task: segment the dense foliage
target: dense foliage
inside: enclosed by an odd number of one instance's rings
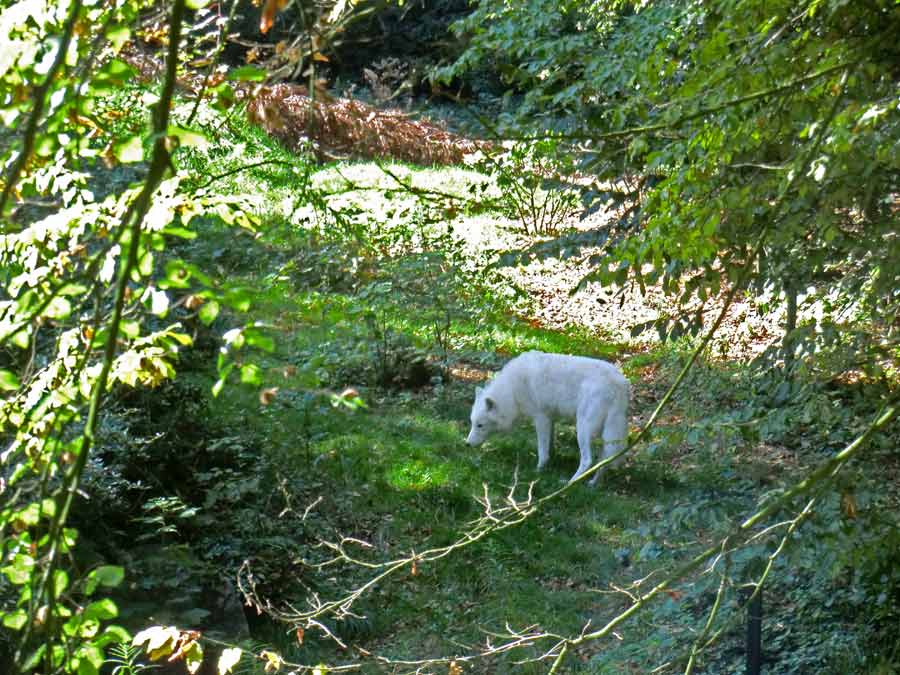
[[[438,75],[458,75],[487,59],[494,59],[510,85],[524,94],[509,119],[509,129],[554,128],[575,143],[583,159],[582,169],[597,178],[598,187],[586,200],[619,200],[627,211],[640,208],[640,219],[622,218],[622,238],[591,277],[608,282],[629,277],[648,285],[660,280],[684,307],[695,297],[703,301],[738,281],[757,290],[816,308],[816,317],[791,335],[792,346],[847,351],[847,361],[876,373],[892,347],[882,342],[897,319],[900,264],[896,202],[900,132],[896,94],[896,47],[889,36],[896,34],[900,18],[896,5],[886,2],[609,3],[605,2],[535,3],[524,13],[509,3],[485,1],[457,29],[472,36],[469,51]],[[636,189],[609,190],[601,185],[625,176],[639,176]]]
[[[205,144],[205,138],[178,125],[170,116],[186,3],[173,3],[165,36],[171,65],[159,93],[131,103],[142,108],[137,127],[123,128],[115,123],[121,115],[104,100],[136,74],[114,55],[138,30],[143,3],[125,2],[102,6],[75,1],[68,3],[4,3],[0,34],[0,99],[3,111],[0,261],[0,331],[3,401],[0,420],[4,442],[2,485],[3,626],[13,630],[14,667],[27,671],[93,673],[103,664],[105,648],[128,637],[124,630],[108,623],[118,615],[116,605],[100,591],[121,583],[124,571],[115,565],[84,569],[73,562],[80,538],[69,522],[96,436],[104,400],[112,387],[155,386],[173,376],[178,352],[192,341],[183,324],[171,315],[190,310],[207,322],[214,320],[221,305],[242,306],[246,301],[238,289],[209,288],[209,278],[188,263],[161,255],[172,238],[193,238],[192,221],[209,216],[252,228],[246,200],[202,191],[176,168],[181,149]],[[237,328],[230,342],[235,349],[255,338]],[[233,364],[225,353],[221,363],[224,375]],[[133,172],[127,166],[148,159]]]

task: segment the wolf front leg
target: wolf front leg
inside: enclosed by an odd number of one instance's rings
[[[554,426],[552,419],[548,416],[544,415],[538,415],[534,417],[534,423],[537,435],[538,453],[538,460],[537,469],[540,470],[547,464],[552,447]]]

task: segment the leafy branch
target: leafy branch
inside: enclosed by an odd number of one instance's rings
[[[749,103],[799,90],[805,85],[833,74],[846,71],[860,64],[858,60],[841,62],[818,70],[814,72],[791,80],[785,83],[727,100],[711,106],[701,107],[692,112],[682,114],[672,120],[653,124],[630,127],[626,129],[597,133],[581,133],[555,132],[551,134],[525,135],[503,134],[503,138],[520,142],[545,140],[550,139],[580,141],[600,141],[626,138],[679,128],[689,122]],[[499,131],[496,136],[500,137]]]
[[[32,585],[28,597],[28,616],[33,618],[25,623],[15,655],[16,667],[25,669],[26,661],[33,658],[28,651],[34,630],[43,623],[38,617],[39,612],[51,617],[60,592],[54,580],[64,545],[64,530],[92,447],[95,443],[100,410],[115,357],[131,273],[137,266],[143,221],[149,210],[155,193],[165,174],[171,165],[166,134],[175,81],[176,62],[181,27],[186,5],[185,0],[176,0],[172,8],[169,32],[169,66],[156,111],[153,116],[154,152],[141,192],[124,213],[120,231],[129,233],[127,254],[120,267],[111,316],[106,324],[107,333],[100,369],[92,388],[85,425],[71,466],[66,473],[52,513],[46,539],[48,550],[39,577],[36,572],[31,578]],[[52,631],[46,631],[44,653],[46,673],[54,672],[55,668],[52,640],[56,637]],[[64,58],[67,48],[60,47],[59,63]],[[48,474],[45,470],[42,482],[45,492]],[[29,126],[32,136],[36,128],[36,123]],[[80,3],[72,5],[77,16]],[[66,35],[71,37],[71,24]],[[3,200],[9,194],[4,190]]]
[[[44,112],[47,102],[47,94],[55,82],[56,77],[60,70],[64,66],[72,39],[82,8],[82,0],[73,0],[69,12],[54,59],[42,83],[36,89],[31,96],[34,104],[23,133],[22,142],[22,149],[10,167],[0,192],[0,216],[5,213],[7,201],[12,191],[17,184],[21,173],[31,158],[34,148],[39,125],[43,120]]]

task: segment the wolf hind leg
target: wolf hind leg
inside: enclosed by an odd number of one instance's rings
[[[593,398],[583,403],[577,411],[576,424],[577,437],[580,454],[580,461],[578,469],[572,479],[573,481],[593,465],[593,456],[591,446],[593,439],[604,425],[607,412],[605,402],[600,398]],[[595,483],[598,473],[591,480],[591,484]]]
[[[603,429],[603,437],[604,445],[603,458],[608,458],[620,452],[627,446],[628,436],[627,398],[617,398],[612,403],[607,413]],[[620,466],[624,461],[624,454],[613,461],[613,466]]]
[[[539,415],[534,417],[534,423],[537,435],[538,453],[538,460],[537,469],[541,471],[548,462],[550,453],[552,449],[554,432],[554,425],[553,421],[550,417],[543,415]]]

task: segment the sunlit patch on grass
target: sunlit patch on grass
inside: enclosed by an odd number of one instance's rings
[[[454,381],[470,383],[482,382],[490,378],[493,372],[488,370],[467,364],[468,363],[459,362],[449,367],[450,375]]]
[[[428,464],[420,460],[397,463],[387,469],[387,481],[392,487],[403,490],[412,490],[419,491],[429,488],[445,486],[449,482],[450,468],[449,464]]]

